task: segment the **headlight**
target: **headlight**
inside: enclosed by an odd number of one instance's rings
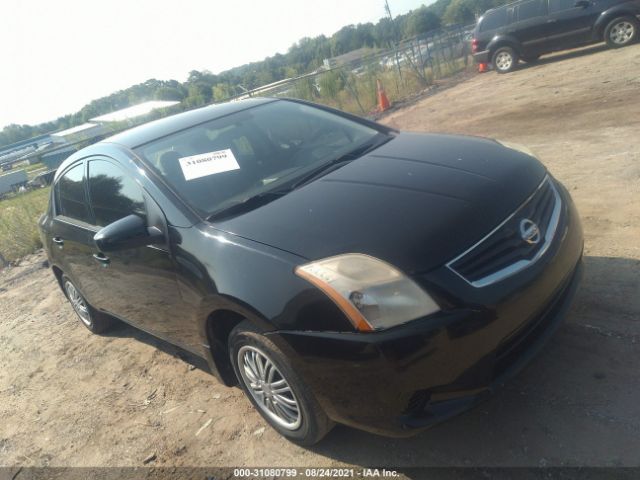
[[[499,140],[496,140],[496,142],[505,147],[525,154],[530,156],[536,158],[536,156],[532,150],[525,146],[515,143],[508,142]]]
[[[309,263],[296,267],[295,273],[315,285],[329,296],[346,315],[356,328],[361,331],[368,331],[384,329],[437,312],[439,308],[432,298],[409,278],[392,266],[378,259],[362,254],[345,254]]]

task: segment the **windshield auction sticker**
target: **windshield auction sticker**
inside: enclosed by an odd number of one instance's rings
[[[218,151],[211,152],[180,158],[179,162],[184,176],[187,181],[202,177],[239,169],[239,165],[231,149],[227,149]]]

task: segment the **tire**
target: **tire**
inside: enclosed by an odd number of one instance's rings
[[[92,308],[74,284],[65,274],[61,279],[64,292],[72,307],[83,325],[93,333],[98,334],[107,331],[114,323],[112,319]]]
[[[628,45],[634,42],[637,38],[640,25],[636,18],[629,16],[614,18],[612,21],[608,23],[604,31],[604,40],[610,48],[620,48]]]
[[[508,73],[514,70],[518,63],[519,59],[518,55],[513,48],[504,46],[506,47],[501,47],[496,50],[492,58],[492,63],[494,68],[497,72],[501,74]]]
[[[302,446],[311,446],[320,441],[333,428],[333,423],[326,415],[309,389],[297,374],[290,366],[289,361],[273,342],[257,331],[249,321],[243,321],[232,330],[229,337],[229,345],[230,359],[241,387],[253,405],[272,428],[289,440]],[[267,378],[271,379],[271,384],[277,384],[278,393],[272,393],[270,387],[266,394],[264,388],[271,385],[267,383],[257,383]],[[253,378],[258,382],[252,382]]]
[[[532,55],[528,56],[522,57],[522,59],[524,62],[529,64],[534,63],[538,61],[540,57],[540,55]]]

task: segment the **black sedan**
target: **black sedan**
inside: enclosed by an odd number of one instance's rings
[[[228,386],[239,384],[266,421],[288,439],[308,446],[321,439],[336,422],[381,434],[407,436],[473,406],[525,364],[557,328],[579,281],[583,241],[578,215],[567,191],[526,149],[487,139],[458,136],[404,133],[331,109],[294,100],[254,99],[195,110],[138,127],[81,150],[65,161],[57,171],[48,210],[40,221],[41,235],[55,276],[84,325],[95,333],[103,332],[118,318],[207,359],[213,373]]]

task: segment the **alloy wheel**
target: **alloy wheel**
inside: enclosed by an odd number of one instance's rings
[[[289,430],[296,430],[302,424],[302,415],[299,403],[289,384],[283,375],[270,358],[262,351],[255,347],[245,345],[239,349],[237,356],[239,369],[244,383],[253,398],[263,413],[280,426]]]
[[[512,66],[513,62],[513,58],[511,54],[504,51],[499,53],[496,57],[495,64],[496,62],[496,67],[500,70],[508,70]]]
[[[83,323],[89,327],[91,326],[91,319],[88,307],[84,299],[73,284],[67,280],[64,285],[64,289],[71,304],[75,311],[78,315]]]
[[[617,45],[623,45],[629,42],[633,37],[635,33],[635,26],[630,22],[625,20],[615,24],[610,30],[609,35],[611,41]]]

